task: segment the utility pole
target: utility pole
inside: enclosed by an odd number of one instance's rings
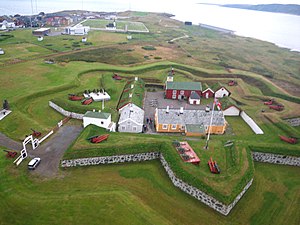
[[[213,119],[213,115],[215,106],[216,99],[214,99],[212,110],[210,123],[209,127],[208,134],[205,147],[204,148],[206,151],[208,148],[208,146],[210,138],[211,128]]]

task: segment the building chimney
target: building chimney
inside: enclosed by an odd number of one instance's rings
[[[135,77],[135,81],[138,81],[138,77]]]
[[[166,111],[166,113],[169,113],[169,106],[167,106]]]
[[[129,98],[132,98],[132,95],[134,94],[130,93],[129,96]]]
[[[182,107],[180,107],[180,114],[183,114],[184,110],[184,108]]]

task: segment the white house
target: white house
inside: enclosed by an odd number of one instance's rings
[[[121,132],[141,133],[143,131],[144,111],[133,103],[130,103],[120,109],[119,112],[120,112],[120,116],[118,124],[118,131]]]
[[[89,26],[75,25],[77,26],[70,27],[66,27],[65,29],[65,33],[71,35],[87,35],[90,29],[90,27]]]
[[[241,112],[241,109],[234,105],[232,105],[227,108],[223,110],[224,117],[225,116],[239,116]]]
[[[222,86],[216,90],[215,93],[215,98],[222,98],[227,96],[231,96],[229,95],[231,94],[229,90],[228,90],[223,86]]]
[[[85,127],[91,124],[107,129],[110,131],[115,131],[115,122],[114,124],[111,120],[111,114],[109,113],[105,113],[100,111],[96,112],[95,110],[91,111],[87,111],[83,117],[83,126]]]
[[[3,55],[5,53],[3,49],[1,47],[0,49],[0,55]]]
[[[14,30],[15,26],[15,23],[13,22],[9,22],[6,20],[4,20],[4,21],[0,23],[1,30],[5,30],[9,28],[13,28]]]
[[[200,96],[197,92],[193,91],[192,91],[190,96],[189,99],[189,104],[194,104],[199,105],[200,103]]]

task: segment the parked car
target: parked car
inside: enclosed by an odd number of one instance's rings
[[[40,158],[36,157],[37,158],[33,158],[28,164],[28,169],[30,170],[34,170],[39,164],[41,160]]]

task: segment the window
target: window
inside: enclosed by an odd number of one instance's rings
[[[176,130],[177,126],[176,124],[172,124],[172,129],[175,130]]]
[[[182,90],[180,91],[180,95],[184,95],[184,92],[186,91]]]
[[[135,126],[133,126],[133,131],[137,131],[137,127]]]
[[[121,126],[121,130],[125,130],[125,126]]]
[[[173,95],[177,93],[177,91],[175,90],[173,90]]]
[[[185,126],[183,124],[181,127],[181,130],[185,130]]]
[[[167,129],[168,127],[168,125],[167,124],[163,124],[163,129]]]
[[[103,123],[105,122],[101,121],[101,125],[105,124]]]
[[[172,95],[172,99],[176,99],[176,94],[174,95]]]

